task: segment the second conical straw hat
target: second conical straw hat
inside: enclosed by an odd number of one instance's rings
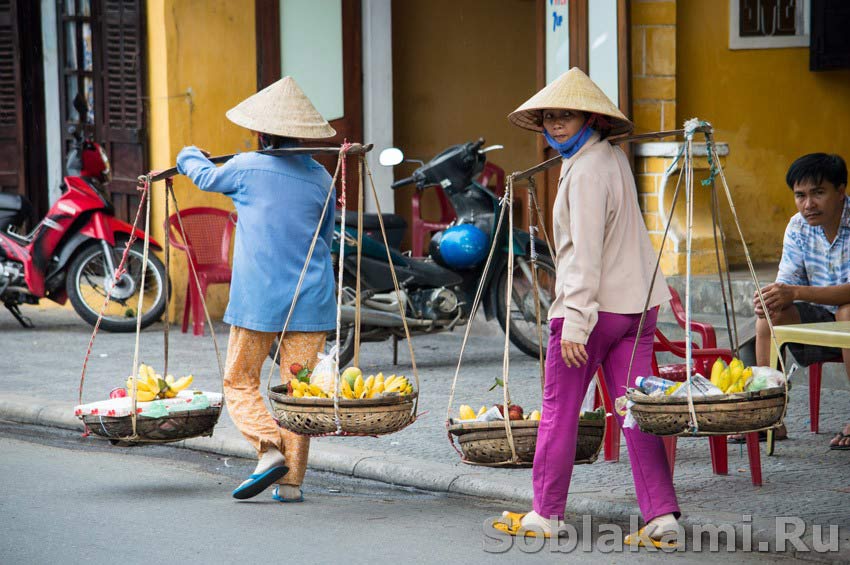
[[[565,109],[600,114],[608,118],[612,126],[608,135],[618,135],[628,133],[633,129],[634,125],[590,78],[578,68],[574,67],[538,92],[508,116],[509,120],[517,126],[542,133],[542,109]]]
[[[305,139],[318,139],[332,137],[337,133],[317,110],[292,77],[287,76],[274,83],[244,100],[236,106],[226,112],[226,117],[236,124],[254,131],[286,137]]]

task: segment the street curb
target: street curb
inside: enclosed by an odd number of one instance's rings
[[[322,446],[313,444],[310,449],[308,467],[313,470],[328,472],[400,486],[506,502],[515,510],[531,507],[534,492],[530,484],[526,487],[517,487],[489,478],[483,478],[472,468],[455,466],[408,457],[336,445]],[[27,424],[82,431],[82,422],[73,415],[70,405],[59,402],[42,402],[28,397],[0,395],[0,419]],[[689,513],[685,506],[680,523],[687,530],[694,526],[715,526],[732,523],[738,540],[742,539],[745,526],[751,527],[752,548],[759,548],[761,543],[768,542],[771,552],[775,551],[777,539],[774,518],[753,516],[749,523],[741,522],[741,513]],[[566,513],[580,516],[591,515],[597,524],[610,522],[629,523],[630,516],[641,516],[636,504],[618,503],[570,494]],[[195,438],[169,444],[170,446],[227,456],[254,459],[257,453],[244,441],[212,436],[205,438]],[[808,552],[787,551],[781,554],[815,562],[834,563],[847,563],[850,552],[847,548],[843,548],[833,555]]]

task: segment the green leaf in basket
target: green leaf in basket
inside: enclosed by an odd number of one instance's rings
[[[495,377],[495,381],[493,385],[487,390],[490,391],[494,390],[497,386],[500,387],[504,387],[504,383],[503,380],[498,377]]]
[[[301,382],[309,384],[310,370],[305,367],[300,370],[296,375],[296,378]]]

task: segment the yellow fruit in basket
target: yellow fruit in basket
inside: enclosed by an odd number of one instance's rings
[[[717,386],[718,380],[722,372],[726,367],[725,362],[721,358],[717,358],[712,367],[711,372],[710,381]]]
[[[459,419],[464,420],[475,419],[476,415],[472,408],[467,405],[461,405],[459,409]]]
[[[193,381],[193,376],[191,375],[182,377],[175,382],[171,387],[176,393],[190,386]]]
[[[147,402],[152,401],[156,398],[156,394],[151,392],[147,391],[138,390],[136,393],[136,397],[137,401],[143,402]],[[132,389],[128,391],[129,396],[132,397],[133,393]]]
[[[371,391],[371,390],[375,383],[375,377],[371,375],[364,381],[364,386],[367,391]]]
[[[536,410],[533,410],[531,414],[529,415],[528,419],[531,421],[538,421],[541,419],[541,415],[540,411]]]
[[[309,384],[311,385],[307,385],[307,389],[309,392],[311,396],[320,397],[323,391],[322,390],[319,386],[314,384]]]
[[[304,394],[300,389],[297,389],[293,388],[292,396],[295,398],[301,398],[305,395]]]
[[[354,386],[351,387],[354,393],[355,398],[360,398],[364,390],[364,381],[361,374],[355,378]]]
[[[408,395],[412,394],[413,390],[413,388],[411,384],[408,384],[407,387],[405,387],[403,394],[407,394]]]
[[[340,382],[340,390],[342,398],[353,399],[354,395],[353,390],[352,390],[347,381],[344,380]]]
[[[358,377],[362,379],[362,372],[359,368],[351,366],[345,369],[341,375],[341,379],[347,381],[351,389],[354,390],[355,386],[355,382]]]
[[[384,382],[376,382],[372,387],[368,393],[367,398],[373,398],[379,395],[384,392]]]
[[[480,416],[487,412],[487,407],[485,406],[481,406],[481,407],[477,413],[477,416]]]

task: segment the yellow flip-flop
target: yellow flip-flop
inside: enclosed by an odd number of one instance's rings
[[[492,524],[493,528],[509,535],[514,536],[538,537],[538,532],[530,529],[524,529],[521,525],[521,521],[526,514],[524,513],[505,512],[501,518],[494,520]],[[543,537],[549,539],[551,534],[543,532]],[[503,520],[509,520],[510,524],[506,524]]]
[[[645,527],[639,529],[637,533],[629,534],[624,538],[624,543],[629,546],[646,547],[646,541],[649,541],[654,547],[662,549],[672,549],[680,547],[678,542],[668,542],[656,539],[646,535],[644,535]]]

